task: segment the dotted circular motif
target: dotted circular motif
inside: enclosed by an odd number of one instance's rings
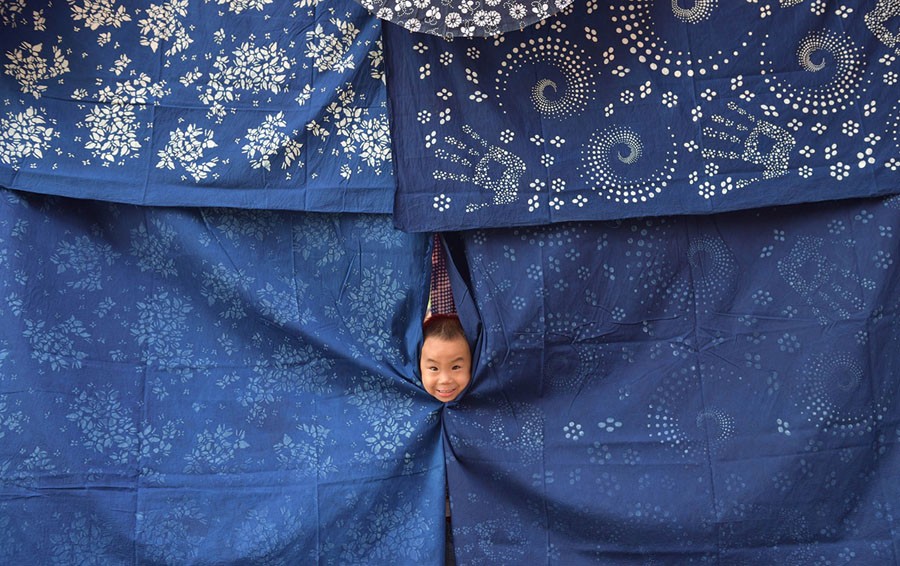
[[[673,140],[671,151],[666,153],[666,160],[661,166],[649,175],[638,178],[629,178],[615,171],[624,165],[628,170],[643,171],[647,169],[644,144],[639,135],[628,126],[614,126],[593,133],[581,151],[582,161],[579,167],[580,177],[585,180],[593,190],[606,192],[607,199],[627,204],[644,202],[662,192],[672,178],[677,160],[677,149]],[[669,138],[674,140],[674,135],[670,131]]]
[[[862,51],[851,42],[845,35],[827,31],[813,31],[804,37],[800,42],[797,49],[797,59],[802,69],[810,73],[823,73],[826,79],[823,83],[815,87],[803,86],[794,86],[787,82],[774,77],[767,77],[765,81],[772,93],[785,104],[796,110],[815,115],[831,113],[846,109],[851,98],[859,98],[860,94],[858,88],[862,80],[865,66]],[[775,73],[774,64],[770,61],[768,73]],[[779,76],[790,75],[790,73],[779,73]]]
[[[724,292],[731,288],[737,266],[734,255],[726,244],[721,239],[710,236],[702,236],[691,241],[688,251],[688,260],[694,274],[693,281],[697,300],[706,302],[720,298]]]
[[[591,329],[599,325],[580,316],[555,313],[547,313],[544,330],[546,340],[554,342],[558,345],[567,345],[570,356],[567,361],[566,371],[551,371],[547,377],[547,385],[553,389],[577,391],[598,372],[603,352],[601,345],[592,342],[592,334],[600,335],[600,331]]]
[[[552,66],[562,75],[564,83],[559,84],[551,78],[539,77],[530,89],[530,97],[535,109],[542,117],[550,119],[561,119],[582,113],[594,94],[593,82],[596,75],[595,66],[585,52],[565,39],[543,37],[523,42],[512,48],[501,63],[496,80],[496,88],[501,109],[506,112],[501,96],[509,91],[510,80],[525,69],[535,65],[542,67],[548,65]]]
[[[650,436],[676,450],[684,456],[701,456],[707,453],[707,449],[716,450],[728,442],[735,434],[735,422],[733,417],[722,409],[715,407],[707,407],[692,413],[690,407],[701,402],[699,396],[701,385],[700,374],[724,377],[728,372],[712,366],[702,364],[698,366],[684,367],[666,377],[650,397],[647,416]]]
[[[621,36],[621,40],[638,59],[642,63],[648,65],[650,69],[665,75],[693,77],[697,75],[702,76],[710,72],[719,70],[720,65],[728,64],[740,55],[740,50],[726,51],[719,50],[712,54],[693,58],[687,53],[669,48],[667,42],[656,34],[653,28],[653,16],[654,2],[631,2],[630,3],[610,6],[612,23],[616,24],[616,33]],[[716,6],[715,1],[697,1],[691,10],[676,9],[677,1],[673,0],[672,7],[676,17],[690,23],[696,23],[710,17]],[[747,48],[747,41],[742,41],[740,47]],[[745,37],[752,37],[752,31],[748,31]]]
[[[685,8],[680,5],[678,0],[671,0],[672,11],[676,18],[688,23],[696,23],[708,19],[717,6],[717,0],[694,0],[692,8]]]
[[[873,431],[876,422],[880,420],[886,409],[883,399],[872,399],[869,383],[864,381],[866,375],[860,363],[847,353],[825,353],[811,356],[804,367],[800,386],[800,394],[803,399],[800,408],[806,412],[810,421],[820,428],[843,437],[862,435]]]

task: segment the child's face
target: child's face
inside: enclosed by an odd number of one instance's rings
[[[468,385],[471,379],[471,355],[467,341],[461,337],[448,340],[436,337],[425,338],[420,359],[420,369],[424,388],[427,392],[440,401],[447,402],[454,400]]]

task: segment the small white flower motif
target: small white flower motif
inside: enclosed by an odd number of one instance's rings
[[[799,150],[799,154],[805,158],[809,158],[813,155],[815,154],[815,149],[807,145],[805,146]]]
[[[545,141],[541,136],[537,135],[533,135],[529,140],[530,141],[536,145],[539,146],[543,145]]]
[[[447,101],[449,98],[453,96],[453,93],[445,88],[442,88],[442,89],[436,92],[436,96],[445,101]]]
[[[476,90],[473,94],[469,95],[469,99],[477,103],[480,103],[487,99],[487,95],[483,93],[479,90]]]
[[[801,121],[796,118],[793,118],[788,122],[787,127],[795,131],[799,131],[799,129],[804,125]]]
[[[604,115],[605,117],[609,117],[613,115],[614,113],[614,107],[613,103],[608,103],[604,108]]]
[[[704,199],[708,199],[715,195],[716,191],[715,189],[715,185],[708,181],[704,181],[699,185],[698,190],[698,194],[704,198]]]
[[[778,432],[787,436],[790,436],[791,434],[788,421],[780,419],[776,419],[777,428]]]
[[[566,184],[565,180],[558,178],[554,178],[556,179],[551,180],[551,190],[557,193],[561,192],[566,189]]]
[[[853,9],[843,5],[840,5],[835,11],[835,15],[836,15],[844,19],[847,19],[849,15],[853,12]]]
[[[699,149],[699,147],[696,141],[694,140],[689,140],[683,144],[684,148],[690,153],[691,153]]]
[[[896,56],[890,53],[881,56],[878,60],[878,62],[885,66],[891,66],[894,61],[896,60]]]
[[[881,135],[880,137],[879,135],[872,133],[866,135],[864,139],[865,143],[866,143],[873,146],[877,144],[881,139]]]
[[[882,250],[878,250],[872,257],[872,259],[875,263],[876,267],[883,269],[888,269],[893,262],[890,252]]]
[[[821,16],[825,13],[827,9],[826,5],[825,0],[814,0],[810,6],[810,11],[817,16]]]
[[[848,137],[852,137],[858,133],[860,127],[858,123],[852,120],[848,120],[842,124],[841,129],[842,133]]]
[[[441,65],[445,66],[449,66],[452,62],[454,57],[453,53],[444,51],[439,57],[439,61]]]
[[[598,422],[598,427],[603,431],[610,433],[614,432],[623,426],[623,423],[611,417],[609,417],[602,421]]]
[[[433,207],[439,211],[437,212],[444,212],[450,208],[451,198],[443,193],[439,195],[434,197]]]
[[[858,160],[858,167],[861,169],[869,165],[874,165],[875,159],[873,156],[873,147],[867,147],[864,151],[858,152],[856,156]]]
[[[813,173],[813,169],[807,165],[803,165],[798,169],[798,173],[801,177],[805,179],[811,177]]]
[[[617,76],[619,77],[623,77],[630,72],[630,69],[622,65],[618,65],[615,69],[612,70],[612,74]]]
[[[701,97],[708,101],[712,101],[717,95],[717,93],[713,90],[711,88],[707,88],[701,93]]]
[[[774,117],[778,117],[779,114],[774,106],[763,104],[759,105],[763,111],[765,116]]]
[[[739,96],[740,99],[746,102],[748,102],[752,101],[755,98],[756,94],[749,90],[744,90]]]
[[[555,136],[551,139],[549,141],[550,144],[558,148],[562,147],[563,144],[565,144],[566,140],[557,135],[558,136]]]
[[[555,162],[555,157],[549,154],[543,154],[540,158],[540,162],[544,167],[548,167],[552,166]]]
[[[825,160],[829,160],[836,156],[838,147],[837,143],[833,143],[825,148],[824,150]]]
[[[429,48],[427,45],[422,42],[418,42],[413,46],[413,50],[420,54],[424,54]]]
[[[570,202],[575,205],[581,208],[588,202],[588,199],[582,195],[577,195],[577,196],[573,198]]]
[[[563,200],[556,196],[551,199],[549,206],[553,208],[558,211],[565,204]]]
[[[841,181],[845,178],[849,176],[850,170],[850,166],[839,161],[830,166],[830,175],[836,179],[837,181]]]
[[[697,183],[699,179],[699,172],[695,170],[690,172],[688,176],[689,184],[693,185]]]
[[[477,72],[473,71],[472,69],[466,68],[465,71],[465,77],[468,82],[472,82],[474,84],[479,84]]]
[[[428,148],[432,147],[437,141],[437,136],[436,131],[432,131],[426,135],[425,140],[425,147]]]
[[[539,200],[539,195],[534,195],[528,199],[528,211],[533,212],[538,209],[540,205]]]
[[[644,99],[652,93],[652,85],[650,81],[646,81],[646,82],[639,86],[639,94],[641,99]]]
[[[885,167],[892,171],[892,172],[896,172],[900,167],[900,160],[894,157],[893,157],[885,163]]]
[[[634,99],[634,95],[631,90],[625,89],[620,94],[620,101],[624,104],[630,104]]]
[[[523,19],[527,15],[527,11],[525,6],[518,3],[514,3],[509,6],[509,13],[512,18],[517,19]],[[506,36],[500,36],[505,37]]]
[[[473,60],[477,60],[480,56],[480,50],[475,47],[471,47],[467,48],[466,53],[469,58]]]
[[[577,440],[585,435],[581,425],[571,421],[563,427],[563,431],[566,439]]]
[[[739,88],[743,87],[743,75],[738,75],[730,79],[731,85],[731,90],[733,91]]]
[[[610,64],[615,59],[615,55],[613,47],[610,47],[604,51],[603,56],[603,63],[606,65]]]
[[[439,124],[443,125],[451,120],[451,108],[447,108],[439,112]]]
[[[678,99],[677,95],[670,91],[662,94],[662,104],[669,108],[672,108],[677,105]]]
[[[598,43],[598,32],[594,29],[586,26],[584,29],[586,39],[594,43]]]
[[[877,104],[875,100],[868,102],[863,106],[864,114],[867,117],[872,115],[877,112]]]
[[[418,71],[420,80],[422,80],[431,75],[430,63],[426,63],[425,65],[419,67]]]
[[[499,138],[502,143],[509,144],[514,140],[515,136],[515,132],[506,128],[505,130],[501,131],[499,135]]]
[[[890,71],[883,75],[883,83],[889,86],[892,86],[897,83],[900,76],[896,72]]]
[[[764,19],[772,15],[771,7],[767,4],[760,7],[760,15],[761,19]]]
[[[696,122],[702,119],[703,115],[702,110],[700,106],[697,106],[691,109],[691,111],[692,121]]]
[[[551,25],[551,29],[554,31],[558,32],[562,32],[567,26],[562,20],[558,19],[555,19]]]
[[[427,123],[431,120],[432,114],[427,110],[423,110],[417,113],[417,121],[423,125]]]
[[[530,182],[529,186],[537,192],[540,192],[546,185],[546,184],[543,180],[539,179],[534,179],[534,180]]]

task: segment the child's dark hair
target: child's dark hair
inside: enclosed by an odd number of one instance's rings
[[[428,318],[423,324],[423,338],[433,337],[445,340],[452,340],[457,338],[461,338],[465,339],[465,334],[458,317],[456,314],[435,314]]]

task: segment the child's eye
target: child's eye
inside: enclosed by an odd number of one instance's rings
[[[455,367],[454,365],[452,369],[455,370],[461,369],[461,366],[457,365]]]
[[[428,368],[431,371],[437,371],[438,369],[437,367],[433,366],[432,366]]]

